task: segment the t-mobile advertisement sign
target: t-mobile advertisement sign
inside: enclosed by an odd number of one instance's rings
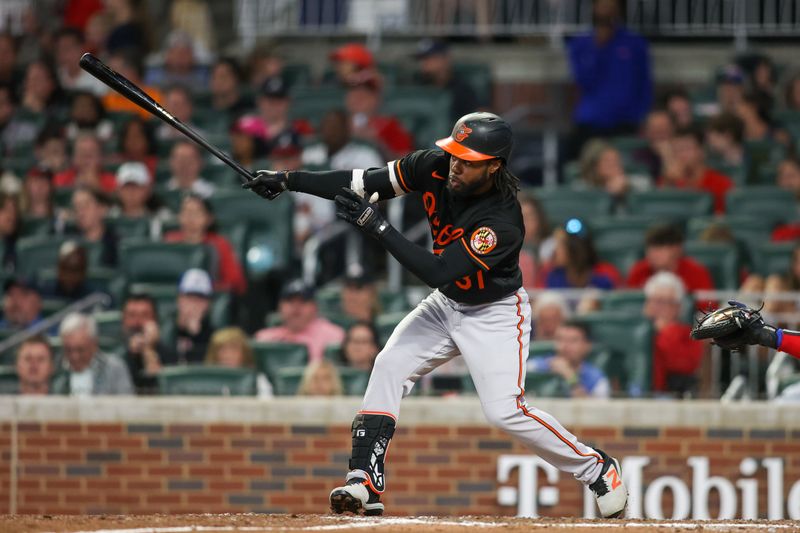
[[[652,459],[645,456],[627,456],[621,462],[622,476],[629,490],[628,516],[632,518],[673,519],[735,519],[756,519],[763,515],[772,520],[787,518],[800,520],[800,480],[791,485],[785,498],[783,459],[779,457],[759,458],[744,458],[739,465],[740,476],[735,480],[713,474],[710,470],[708,456],[687,457],[687,465],[691,472],[689,484],[677,476],[646,477],[646,470]],[[516,506],[518,517],[537,517],[542,507],[558,505],[560,497],[558,483],[562,473],[537,456],[505,455],[498,458],[498,504],[505,506]],[[595,499],[587,487],[583,489],[583,513],[586,518],[596,518]],[[759,475],[759,469],[765,469],[767,484],[767,509],[759,509],[759,480],[754,477]],[[716,492],[719,504],[717,516],[711,516],[709,509],[709,494]],[[671,516],[665,516],[664,495],[668,490],[672,495]],[[517,475],[517,486],[508,485],[515,471]],[[539,474],[543,474],[546,484],[539,484]]]

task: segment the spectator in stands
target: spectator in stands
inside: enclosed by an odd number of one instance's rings
[[[66,0],[63,4],[63,27],[75,28],[84,32],[90,18],[103,10],[103,2],[100,0]]]
[[[692,126],[695,122],[694,111],[691,99],[688,91],[682,86],[676,86],[667,90],[662,97],[663,105],[671,117],[675,128],[684,128]]]
[[[85,241],[91,243],[99,243],[101,248],[100,257],[100,264],[107,267],[116,267],[118,262],[117,251],[118,238],[112,226],[106,224],[105,220],[110,204],[110,199],[103,193],[87,187],[78,187],[72,195],[72,207],[78,235]]]
[[[24,340],[17,350],[15,367],[18,378],[18,395],[50,395],[50,381],[55,369],[53,351],[46,337],[41,335],[37,335]]]
[[[16,247],[21,231],[21,215],[19,203],[19,198],[15,195],[9,194],[5,192],[0,192],[0,242],[3,248],[0,258],[0,270],[7,273],[11,273],[15,271],[16,267]]]
[[[36,138],[38,129],[36,121],[20,119],[14,115],[17,108],[17,104],[13,90],[11,86],[0,85],[0,156],[13,153],[20,147],[30,143]]]
[[[306,396],[343,396],[344,390],[338,369],[329,361],[321,359],[309,363],[304,372],[297,391],[297,395]]]
[[[243,116],[234,121],[230,129],[231,147],[231,152],[235,160],[246,168],[264,168],[267,151],[267,133],[263,123],[257,117],[249,116]],[[283,135],[292,136],[291,131]],[[285,170],[285,166],[274,166]]]
[[[551,260],[555,247],[555,240],[551,235],[546,215],[538,199],[534,195],[524,192],[518,193],[525,232],[522,248],[520,254],[520,267],[523,279],[523,286],[528,288],[540,285],[545,265]]]
[[[339,85],[347,87],[352,77],[366,70],[372,70],[375,66],[374,57],[367,47],[359,43],[346,43],[330,53],[329,58],[334,68],[335,74],[335,80]]]
[[[649,188],[651,182],[647,176],[628,175],[624,168],[621,154],[612,144],[600,139],[593,139],[586,143],[581,151],[580,170],[582,180],[591,188],[602,190],[612,198],[612,211],[617,212],[624,210],[626,202],[626,196],[631,189],[642,190]]]
[[[787,133],[773,124],[770,113],[769,107],[770,101],[758,93],[748,92],[739,101],[734,111],[744,124],[744,139],[747,141],[761,141],[774,140],[788,146],[790,143],[790,139]]]
[[[66,316],[60,325],[59,332],[63,347],[65,374],[56,377],[53,384],[54,393],[67,394],[74,396],[116,395],[135,394],[131,377],[124,363],[118,358],[99,351],[97,327],[94,317],[73,313]]]
[[[651,320],[655,329],[653,361],[653,390],[657,392],[667,392],[682,395],[695,392],[697,387],[697,376],[704,349],[703,343],[691,339],[691,325],[681,322],[681,309],[685,293],[684,284],[680,278],[671,272],[663,271],[655,274],[643,285],[646,298],[642,313]]]
[[[56,278],[42,284],[39,292],[44,298],[62,300],[68,303],[72,303],[88,296],[97,290],[87,281],[88,271],[88,257],[86,248],[75,241],[70,240],[63,243],[59,249],[56,270]]]
[[[709,119],[706,128],[706,136],[707,144],[710,154],[724,165],[733,166],[746,165],[745,160],[746,155],[743,144],[744,132],[744,123],[735,114],[723,113]]]
[[[163,366],[175,365],[178,361],[176,353],[168,348],[161,337],[155,300],[149,295],[141,293],[135,293],[128,296],[122,307],[121,328],[122,339],[125,350],[125,362],[138,392],[153,392],[157,389],[156,376]]]
[[[56,62],[58,78],[61,87],[68,91],[85,91],[100,97],[110,90],[105,84],[80,67],[79,60],[86,51],[86,45],[82,31],[69,27],[64,27],[57,32],[55,39]]]
[[[775,65],[770,57],[762,53],[756,52],[743,54],[737,58],[737,62],[747,75],[749,85],[752,91],[759,93],[771,101],[770,110],[774,108],[774,102],[776,95],[776,85],[778,77]]]
[[[714,115],[725,112],[728,113],[736,113],[744,95],[744,74],[737,65],[732,64],[724,67],[717,75],[717,81],[716,94],[717,98],[716,107],[709,109],[708,115]]]
[[[781,188],[789,192],[800,201],[800,159],[794,156],[788,156],[781,161],[778,167],[776,179],[776,185]]]
[[[117,194],[119,205],[117,215],[131,219],[155,218],[159,220],[166,218],[165,214],[159,212],[152,197],[152,184],[148,170],[144,164],[136,162],[131,162],[120,165],[116,177],[118,185]]]
[[[248,60],[248,66],[246,70],[249,72],[249,76],[248,81],[251,87],[256,91],[260,90],[267,79],[282,76],[285,66],[284,59],[272,49],[267,49],[260,47],[253,50]]]
[[[52,126],[46,126],[40,131],[36,137],[34,152],[37,167],[48,171],[51,175],[67,170],[69,162],[68,160],[67,143],[63,130],[61,128]]]
[[[138,162],[145,164],[151,177],[155,175],[158,162],[156,150],[156,140],[152,128],[140,117],[134,116],[122,124],[118,136],[119,140],[118,153],[113,157],[114,161],[122,163],[127,162]]]
[[[601,369],[586,361],[592,350],[593,346],[588,327],[584,324],[576,321],[567,320],[556,329],[555,336],[555,355],[547,357],[533,358],[528,361],[528,369],[532,371],[555,373],[562,377],[568,385],[571,397],[583,397],[606,398],[610,396],[610,382]]]
[[[167,189],[173,191],[178,190],[183,192],[196,194],[204,198],[212,196],[215,190],[214,185],[201,177],[200,173],[203,167],[203,159],[198,147],[190,141],[178,141],[172,148],[169,161],[171,176],[167,183]]]
[[[17,60],[17,45],[15,37],[9,33],[5,32],[0,32],[0,86],[6,86],[13,89],[19,86],[22,82],[22,73],[18,67]]]
[[[218,274],[214,284],[217,291],[229,291],[242,296],[246,292],[247,284],[243,269],[230,243],[226,238],[215,231],[215,224],[213,210],[209,202],[200,196],[190,193],[182,199],[180,211],[178,217],[180,229],[167,233],[163,239],[167,242],[181,242],[199,245],[203,244],[211,247],[215,251]]]
[[[145,83],[142,78],[143,68],[140,57],[136,54],[135,50],[125,49],[121,49],[111,53],[108,62],[109,67],[118,72],[144,91],[158,102],[164,102],[164,97],[159,88]],[[107,112],[122,112],[135,114],[145,120],[152,120],[152,115],[147,111],[133,103],[116,91],[109,91],[102,99]],[[113,49],[109,39],[109,51]],[[126,2],[129,0],[114,0],[120,2]]]
[[[578,153],[584,141],[592,137],[635,134],[651,106],[653,94],[652,81],[648,44],[643,38],[623,27],[618,0],[594,0],[593,5],[593,32],[578,36],[568,42],[569,59],[574,80],[580,90],[580,101],[574,113],[576,136],[574,153]]]
[[[485,102],[480,102],[472,86],[454,71],[452,57],[447,43],[441,40],[429,39],[424,39],[418,42],[414,57],[416,58],[421,82],[447,91],[451,96],[451,103],[449,114],[451,122],[455,122],[463,115],[474,112],[489,104]]]
[[[102,143],[111,139],[114,133],[113,124],[105,118],[105,111],[99,97],[87,91],[74,91],[72,95],[69,118],[65,128],[66,137],[73,142],[80,133],[87,133],[96,136]]]
[[[108,57],[106,44],[111,31],[112,20],[110,14],[104,10],[93,14],[88,20],[84,33],[85,43],[84,51],[89,52],[98,57]]]
[[[305,121],[292,121],[289,117],[290,99],[287,85],[281,77],[272,77],[265,80],[260,88],[256,98],[256,104],[258,112],[257,117],[261,122],[266,135],[266,140],[269,151],[273,142],[286,132],[293,132],[303,135],[310,133],[311,129]]]
[[[654,226],[648,229],[645,238],[645,258],[639,261],[632,266],[627,279],[627,287],[632,288],[642,288],[650,277],[659,272],[670,272],[676,274],[683,282],[686,289],[690,293],[699,290],[713,290],[714,286],[711,276],[705,266],[684,254],[684,237],[682,231],[676,226],[668,224]]]
[[[186,86],[180,85],[173,85],[166,88],[165,93],[165,100],[164,107],[176,118],[196,131],[200,134],[205,135],[202,129],[193,123],[192,119],[194,112],[194,107],[190,90]],[[156,132],[156,137],[160,140],[168,140],[185,139],[185,136],[176,129],[164,122],[160,122]]]
[[[256,370],[254,355],[248,338],[244,331],[237,327],[230,327],[217,330],[211,338],[205,358],[205,365],[217,366],[229,368],[246,368]],[[259,398],[268,398],[273,396],[272,386],[263,372],[258,372],[256,380],[257,394]]]
[[[567,320],[571,319],[571,314],[565,298],[562,294],[556,291],[546,291],[536,296],[532,309],[532,316],[534,325],[533,330],[533,340],[540,341],[550,341],[554,340],[557,329]]]
[[[647,146],[634,151],[633,156],[634,160],[646,166],[651,179],[661,176],[663,171],[663,160],[669,157],[671,142],[676,127],[670,114],[666,109],[654,109],[647,114],[643,130],[643,137],[648,142]]]
[[[174,31],[167,36],[163,65],[155,66],[148,69],[145,76],[146,83],[162,87],[178,84],[188,87],[207,89],[209,82],[209,75],[207,67],[198,64],[195,54],[195,45],[191,36],[181,31]]]
[[[307,345],[310,362],[322,360],[325,347],[331,344],[340,344],[344,338],[344,332],[342,328],[319,316],[317,305],[314,299],[314,290],[301,280],[295,280],[286,284],[281,292],[278,308],[281,318],[281,326],[262,329],[256,333],[255,337],[257,341],[291,342]]]
[[[23,330],[39,323],[42,319],[42,299],[34,280],[21,276],[17,276],[6,281],[4,285],[2,316],[0,323],[0,330],[12,331]]]
[[[75,140],[72,155],[72,166],[67,170],[54,175],[54,184],[56,188],[73,187],[85,187],[111,194],[116,190],[116,183],[114,173],[103,170],[102,151],[102,146],[100,141],[95,135],[87,133],[80,133]]]
[[[53,69],[46,62],[39,60],[28,64],[25,74],[23,85],[21,103],[22,108],[30,113],[51,116],[57,111],[62,102],[62,94]]]
[[[664,173],[659,180],[659,186],[669,188],[691,189],[705,191],[713,195],[715,213],[722,214],[725,210],[725,193],[735,185],[730,178],[706,165],[702,131],[694,127],[677,129],[672,141],[672,157],[664,162]]]
[[[784,273],[771,273],[765,278],[758,274],[750,274],[739,289],[743,292],[765,292],[764,305],[764,311],[770,313],[794,313],[799,309],[796,302],[792,300],[771,298],[770,295],[780,295],[787,292],[800,292],[800,242],[793,248],[790,267]]]
[[[785,83],[783,91],[783,108],[786,110],[800,110],[800,71],[796,71],[790,76]]]
[[[53,188],[52,180],[54,175],[49,170],[38,167],[34,167],[25,176],[21,193],[21,209],[29,219],[52,219],[55,211],[52,198]]]
[[[559,230],[555,233],[556,243],[553,261],[553,267],[546,276],[545,286],[552,289],[573,288],[587,288],[612,289],[618,284],[619,274],[613,266],[600,261],[595,250],[592,239],[587,233],[579,234]]]
[[[341,347],[342,362],[349,367],[366,371],[371,371],[375,360],[381,348],[379,342],[377,331],[371,322],[356,322],[347,329]]]
[[[201,364],[204,360],[213,331],[210,322],[209,312],[213,290],[212,282],[208,273],[201,269],[194,268],[188,270],[183,274],[179,283],[177,303],[177,311],[175,327],[175,344],[173,348],[177,355],[178,364]]]
[[[106,9],[110,13],[112,21],[112,28],[108,36],[106,46],[109,53],[113,54],[121,51],[142,57],[146,56],[147,48],[146,38],[142,27],[143,17],[141,4],[137,7],[134,0],[111,0],[105,3]]]
[[[372,323],[380,311],[380,301],[374,277],[370,274],[359,264],[354,264],[348,266],[341,292],[341,310],[346,316],[359,321]]]
[[[364,169],[381,167],[386,163],[379,153],[371,146],[353,141],[351,133],[351,125],[346,111],[339,109],[328,111],[320,122],[319,132],[320,142],[312,145],[303,150],[302,158],[303,164],[338,170],[357,168]]]
[[[219,58],[212,68],[210,82],[211,106],[215,111],[226,113],[229,119],[241,116],[253,108],[254,104],[242,94],[241,87],[244,76],[241,68],[234,58]]]
[[[279,168],[289,170],[297,170],[303,168],[302,154],[303,156],[303,146],[299,135],[293,131],[288,131],[278,136],[270,145],[268,156],[273,168]],[[297,202],[297,195],[294,200]]]
[[[351,133],[354,138],[373,143],[381,150],[385,158],[389,159],[401,156],[413,150],[414,146],[414,139],[401,123],[397,117],[379,114],[382,101],[382,87],[383,83],[378,73],[374,71],[364,71],[350,78],[345,100],[345,104],[351,120]]]

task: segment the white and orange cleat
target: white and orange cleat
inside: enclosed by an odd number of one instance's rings
[[[623,481],[619,464],[615,458],[609,456],[601,450],[594,448],[602,457],[604,461],[603,468],[598,479],[589,485],[589,486],[595,497],[601,516],[605,518],[619,518],[624,517],[628,495],[627,489]]]

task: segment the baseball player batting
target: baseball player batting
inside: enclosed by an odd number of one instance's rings
[[[516,198],[519,180],[506,168],[513,141],[510,125],[494,114],[481,112],[466,115],[457,121],[450,136],[435,142],[440,149],[415,151],[383,168],[320,172],[296,171],[258,171],[256,179],[242,186],[270,200],[288,189],[334,200],[338,215],[381,243],[401,264],[435,290],[400,322],[376,359],[362,405],[352,424],[352,453],[344,485],[330,492],[330,508],[337,513],[347,512],[380,515],[385,508],[380,499],[387,485],[383,464],[399,417],[401,399],[410,393],[415,383],[423,376],[454,357],[463,355],[488,421],[517,438],[545,460],[590,487],[603,517],[622,516],[628,497],[617,460],[582,443],[552,416],[528,404],[523,393],[531,327],[531,310],[526,291],[522,289],[518,258],[524,234],[520,205]],[[433,238],[432,252],[411,242],[386,221],[375,203],[413,192],[420,192]]]

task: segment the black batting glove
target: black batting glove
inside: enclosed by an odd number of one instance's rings
[[[361,197],[355,192],[348,188],[343,188],[343,192],[335,197],[336,209],[336,216],[352,224],[366,234],[378,239],[390,226],[379,210],[377,205]],[[378,193],[374,193],[370,199],[374,201],[378,201]]]
[[[260,196],[269,200],[273,200],[278,197],[281,193],[288,189],[288,171],[283,171],[260,170],[256,172],[256,178],[247,182],[242,184],[242,188],[251,190]]]

